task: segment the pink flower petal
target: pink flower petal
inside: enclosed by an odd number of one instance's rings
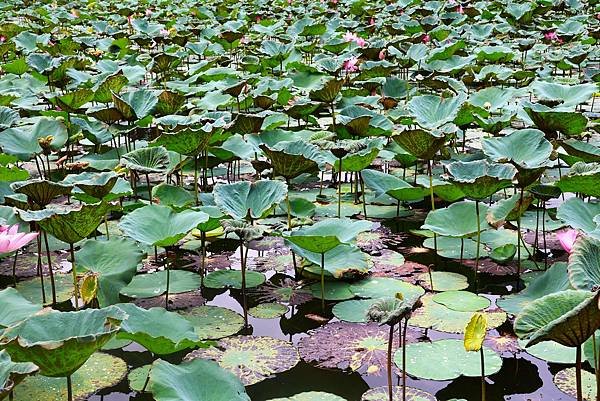
[[[556,235],[562,247],[566,252],[571,253],[574,244],[576,240],[578,235],[578,230],[569,229],[557,233]]]

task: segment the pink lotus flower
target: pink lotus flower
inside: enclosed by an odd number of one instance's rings
[[[366,45],[366,41],[362,38],[355,34],[350,32],[346,32],[343,37],[343,39],[347,42],[355,42],[359,47],[363,47]]]
[[[429,34],[425,34],[422,38],[422,42],[426,44],[430,42],[431,40],[430,36]]]
[[[551,31],[544,34],[544,38],[549,41],[559,40],[559,38],[556,32],[555,31]]]
[[[356,44],[360,47],[364,47],[366,45],[366,41],[362,38],[358,37],[355,41]]]
[[[460,14],[464,14],[464,10],[462,6],[463,5],[459,5],[456,10],[456,12]]]
[[[0,253],[7,253],[12,252],[21,248],[38,236],[38,232],[30,233],[18,233],[18,225],[9,226],[7,225],[0,225]]]
[[[0,34],[0,43],[4,43],[6,41],[6,37],[5,36],[1,36]]]
[[[356,57],[351,57],[351,58],[345,61],[344,60],[343,66],[344,72],[345,70],[348,74],[350,72],[354,72],[358,71],[358,65],[357,67],[358,62],[358,58]]]
[[[369,25],[375,25],[375,20],[372,16],[370,19]]]
[[[569,229],[557,233],[556,235],[562,247],[567,253],[571,253],[574,244],[576,240],[578,235],[578,230]]]
[[[161,29],[159,33],[160,33],[160,35],[164,37],[168,37],[169,35],[169,31],[166,29]]]
[[[149,7],[148,9],[146,9],[145,13],[146,17],[151,17],[153,12]]]
[[[382,49],[379,53],[378,56],[379,60],[384,60],[386,56],[386,49]]]
[[[131,15],[130,14],[127,18],[129,24],[131,25],[133,21],[133,16]]]

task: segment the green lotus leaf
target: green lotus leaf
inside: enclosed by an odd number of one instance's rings
[[[559,103],[563,106],[574,106],[584,102],[590,99],[594,93],[598,91],[598,86],[595,84],[589,83],[577,85],[566,85],[554,82],[534,81],[530,87],[533,92],[540,101],[549,101]]]
[[[361,170],[361,175],[367,187],[375,191],[375,196],[378,198],[384,195],[388,195],[397,200],[402,201],[417,201],[422,199],[429,194],[429,190],[421,187],[414,187],[403,180],[392,175],[370,169]]]
[[[278,303],[262,303],[258,305],[249,309],[248,312],[249,315],[255,318],[262,319],[275,319],[280,317],[284,315],[288,312],[288,306]]]
[[[333,394],[323,392],[313,391],[300,393],[289,397],[271,399],[268,401],[346,401],[346,399]]]
[[[4,130],[0,136],[0,146],[5,153],[17,156],[22,160],[29,160],[35,155],[42,153],[42,149],[38,141],[40,139],[52,136],[50,143],[50,148],[55,151],[61,149],[67,141],[68,137],[66,126],[61,121],[47,118],[41,118],[32,126],[24,126],[17,128],[11,128]]]
[[[176,186],[164,183],[162,183],[152,188],[152,197],[159,199],[159,203],[166,206],[178,208],[183,208],[191,205],[195,203],[194,195],[190,192],[180,186]]]
[[[490,258],[496,262],[503,264],[509,262],[513,259],[517,252],[517,246],[514,244],[506,244],[499,247],[495,247],[490,254]]]
[[[195,130],[190,128],[186,128],[173,133],[164,133],[149,145],[152,146],[164,147],[168,150],[189,156],[197,156],[207,148],[211,139],[213,136],[213,131],[209,130],[207,131],[203,129]]]
[[[439,292],[450,291],[456,291],[465,289],[469,286],[467,277],[461,274],[452,272],[438,271],[421,273],[415,277],[421,284],[424,288]],[[433,281],[433,287],[432,289],[431,281]]]
[[[22,296],[30,302],[41,305],[42,304],[41,283],[39,278],[31,278],[33,279],[23,280],[18,282],[17,289]],[[70,300],[73,296],[74,292],[73,281],[70,274],[56,274],[55,272],[54,277],[57,302],[60,303]],[[51,284],[49,279],[44,279],[43,285],[44,285],[45,294],[51,294]],[[45,301],[52,301],[48,299]]]
[[[487,198],[501,189],[510,186],[514,177],[518,171],[511,165],[491,163],[485,160],[477,160],[468,162],[457,161],[446,165],[448,172],[448,179],[460,188],[463,193],[469,198],[473,200],[482,200]]]
[[[330,103],[334,102],[342,87],[345,81],[341,79],[330,78],[332,79],[326,79],[320,76],[317,83],[309,93],[309,99],[326,103]]]
[[[279,142],[271,147],[263,144],[260,147],[270,160],[273,167],[275,176],[281,176],[288,180],[295,178],[304,173],[310,173],[325,169],[326,161],[320,149],[316,146],[302,140],[286,141]]]
[[[466,99],[465,93],[461,94],[452,98],[445,98],[434,95],[425,95],[413,97],[407,104],[409,112],[416,118],[416,122],[422,127],[426,129],[433,129],[438,128],[447,123],[452,122],[458,113],[459,109]],[[404,147],[409,151],[411,149]]]
[[[600,162],[600,149],[599,147],[587,142],[575,139],[568,139],[561,142],[561,145],[563,148],[569,155],[577,157],[588,163],[595,162]]]
[[[310,226],[306,226],[294,231],[289,235],[283,237],[290,243],[311,253],[325,253],[332,250],[339,245],[343,243],[348,243],[354,240],[359,233],[372,229],[372,223],[365,221],[360,221],[344,218],[340,219],[336,218],[329,218],[318,222]],[[320,261],[316,262],[312,263],[320,263]]]
[[[50,209],[45,210],[52,210],[50,215],[38,221],[39,226],[57,239],[66,243],[73,244],[84,239],[94,232],[111,207],[109,203],[105,202],[101,202],[96,204],[82,204],[80,208]]]
[[[429,328],[447,333],[464,333],[465,328],[471,319],[473,314],[472,312],[456,311],[434,301],[432,294],[427,294],[421,298],[422,306],[413,313],[410,321],[411,325],[427,329]],[[487,329],[491,330],[501,325],[506,321],[507,315],[501,311],[484,311],[488,322]]]
[[[242,220],[247,218],[254,219],[258,219],[269,213],[271,209],[285,198],[287,191],[287,186],[283,183],[279,181],[267,180],[262,180],[252,183],[245,181],[228,184],[219,184],[215,185],[213,192],[215,204],[225,213],[238,220]]]
[[[10,356],[6,351],[2,350],[0,353],[0,400],[4,399],[15,387],[18,384],[27,376],[35,373],[39,370],[37,366],[31,363],[26,362],[24,363],[20,363],[12,362]]]
[[[528,340],[527,347],[544,341],[554,341],[565,346],[576,347],[582,345],[600,326],[600,311],[597,306],[599,293],[591,293],[587,291],[571,290],[566,290],[547,295],[532,302],[524,308],[515,321],[514,329],[517,335]]]
[[[133,242],[123,238],[114,238],[107,240],[87,240],[75,254],[78,270],[83,272],[90,271],[97,274],[98,282],[98,287],[97,298],[100,306],[103,307],[121,302],[118,294],[124,287],[128,285],[136,274],[138,265],[140,265],[144,256],[144,252]]]
[[[217,289],[226,288],[242,289],[242,274],[241,270],[220,270],[209,273],[204,280],[204,286]],[[246,284],[246,288],[252,288],[257,287],[266,281],[265,275],[261,273],[252,271],[246,271],[245,274]]]
[[[393,139],[403,148],[411,154],[416,157],[423,160],[431,160],[434,156],[444,145],[446,141],[446,137],[442,135],[437,135],[431,131],[418,129],[416,130],[405,130],[400,132],[393,136]]]
[[[363,107],[353,105],[343,108],[337,118],[337,124],[336,129],[342,136],[349,137],[362,137],[388,135],[392,132],[393,125],[389,119],[382,115]]]
[[[111,192],[119,177],[113,172],[109,172],[93,173],[86,172],[75,175],[69,175],[61,182],[70,185],[74,185],[81,189],[86,194],[96,199],[101,200]]]
[[[94,92],[89,89],[84,88],[53,97],[49,98],[50,103],[54,104],[54,105],[59,107],[63,110],[68,112],[75,113],[84,105],[92,100],[94,96]]]
[[[556,137],[560,134],[569,137],[580,136],[585,130],[589,120],[580,112],[562,111],[555,110],[545,106],[530,104],[529,107],[524,107],[524,109],[535,125],[538,128],[550,137]]]
[[[9,128],[19,119],[19,115],[16,111],[4,106],[0,106],[0,128],[3,129]]]
[[[589,237],[581,236],[576,241],[569,257],[568,270],[570,282],[574,289],[582,290],[593,291],[600,286],[600,240]]]
[[[348,153],[344,155],[342,159],[342,171],[348,171],[359,172],[368,167],[378,155],[383,145],[382,138],[375,138],[368,141],[363,140],[351,141],[345,141],[341,143],[341,147]],[[340,171],[340,163],[339,158],[332,157],[330,161],[336,171]],[[357,147],[353,150],[353,145]]]
[[[32,362],[40,368],[40,374],[52,377],[60,377],[69,376],[81,367],[89,358],[95,352],[119,332],[119,321],[124,317],[121,310],[111,309],[89,309],[76,312],[59,312],[53,311],[37,314],[20,323],[5,330],[0,337],[0,348],[7,351],[13,361],[18,362]]]
[[[158,102],[158,97],[152,90],[140,89],[138,90],[129,92],[118,95],[113,92],[112,95],[112,99],[116,107],[127,120],[132,121],[139,120],[151,114],[155,108]]]
[[[324,276],[339,279],[352,279],[358,277],[362,277],[369,272],[371,265],[368,259],[368,255],[361,251],[357,246],[348,244],[342,244],[324,253]],[[303,264],[305,272],[320,276],[321,272],[321,253],[311,252],[296,246],[291,246],[296,254],[304,259]]]
[[[387,277],[371,277],[364,280],[354,283],[350,286],[350,290],[357,296],[363,298],[374,298],[393,297],[400,292],[405,300],[420,298],[425,292],[421,287],[396,279]]]
[[[148,309],[143,309],[133,304],[129,303],[127,304],[118,304],[117,307],[128,315],[121,323],[121,329],[117,335],[117,339],[125,339],[134,341],[141,345],[154,354],[159,355],[166,355],[186,349],[203,345],[196,333],[191,323],[175,312],[171,312],[159,307],[155,307]]]
[[[354,323],[368,323],[367,312],[372,305],[378,301],[378,298],[370,298],[372,299],[350,300],[337,303],[333,308],[332,311],[335,317],[342,321]]]
[[[571,364],[575,364],[576,356],[573,348],[562,345],[552,341],[545,341],[526,348],[527,340],[518,340],[518,345],[529,354],[539,359],[552,363]]]
[[[103,389],[106,389],[117,385],[125,376],[127,372],[127,364],[123,359],[104,353],[96,352],[75,372],[71,376],[74,400],[84,400]],[[66,381],[62,378],[48,377],[41,375],[37,375],[25,378],[21,384],[14,390],[14,397],[15,401],[28,401],[33,400],[56,401],[63,401],[67,399],[67,388]]]
[[[408,374],[421,379],[434,380],[452,380],[461,376],[474,377],[479,377],[481,373],[480,355],[478,353],[465,351],[462,340],[452,339],[445,339],[431,342],[422,342],[407,345],[405,350],[407,359],[406,368]],[[490,375],[499,371],[502,366],[502,358],[488,347],[483,347],[484,361],[484,370],[486,375]],[[402,366],[402,352],[395,352],[394,361],[397,366]],[[430,368],[435,365],[435,369]]]
[[[166,171],[170,162],[167,150],[161,146],[156,147],[149,147],[137,149],[123,155],[121,159],[123,160],[126,168],[137,171],[144,174],[153,173],[162,173]]]
[[[423,243],[423,247],[434,250],[437,249],[437,252],[440,256],[451,259],[459,259],[462,257],[463,260],[476,259],[477,243],[475,240],[468,238],[462,238],[437,236],[435,242],[433,238],[427,238]],[[481,243],[479,249],[480,257],[486,257],[488,253],[485,247],[485,244]],[[446,273],[444,272],[433,272],[436,273]]]
[[[549,141],[545,139],[543,132],[535,129],[524,129],[514,131],[507,136],[495,138],[482,138],[482,144],[484,153],[493,160],[497,162],[512,162],[521,174],[523,170],[534,170],[546,167],[550,164],[550,156],[553,149],[552,145]]]
[[[567,192],[578,193],[589,196],[600,197],[600,163],[591,163],[587,164],[583,162],[578,162],[571,166],[568,174],[561,176],[560,180],[554,184],[565,193]]]
[[[53,199],[60,196],[70,194],[73,188],[73,184],[61,183],[57,183],[47,180],[29,180],[12,183],[11,186],[12,190],[17,193],[26,195],[29,202],[35,205],[35,209],[43,208],[52,202]]]
[[[177,312],[192,324],[198,337],[203,340],[209,339],[213,340],[231,336],[239,332],[244,327],[244,318],[237,313],[229,309],[221,307],[208,305],[203,305],[184,311]]]
[[[195,359],[189,362],[178,365],[174,365],[160,359],[154,363],[150,372],[150,389],[156,401],[250,401],[243,385],[235,375],[220,367],[215,362],[199,359]]]
[[[567,271],[566,264],[561,262],[557,262],[550,267],[546,272],[541,273],[532,280],[525,289],[518,293],[504,296],[497,301],[497,305],[510,314],[517,315],[528,305],[537,299],[549,294],[569,289],[571,288]]]
[[[216,206],[202,206],[202,207],[195,209],[204,213],[208,215],[209,219],[205,222],[200,223],[196,228],[202,232],[209,232],[215,230],[221,226],[220,222],[228,217]]]
[[[186,361],[201,359],[213,359],[224,369],[233,373],[247,386],[263,381],[272,375],[290,370],[301,361],[298,352],[293,345],[285,341],[269,337],[236,336],[223,339],[218,341],[218,347],[214,347],[193,351],[185,357]]]
[[[475,312],[489,307],[491,303],[489,299],[486,298],[467,291],[446,291],[433,295],[432,300],[437,303],[443,305],[452,310],[463,312]]]
[[[389,400],[389,396],[387,387],[376,387],[369,390],[362,395],[361,401],[385,401]],[[416,388],[406,387],[406,401],[436,401],[435,396],[425,391]],[[393,389],[393,400],[402,399],[404,392],[402,386],[395,386]]]
[[[0,327],[8,327],[13,325],[28,318],[41,310],[43,306],[31,302],[25,298],[15,289],[10,287],[0,291],[0,303],[2,307],[0,311]]]
[[[167,206],[150,204],[135,210],[122,218],[119,227],[126,235],[143,244],[163,247],[168,246],[173,246],[189,232],[198,225],[207,221],[209,217],[206,213],[190,210],[185,210],[181,212],[176,212]]]
[[[350,284],[340,281],[325,281],[324,290],[324,295],[321,294],[321,287],[320,283],[315,283],[310,286],[309,289],[313,297],[319,299],[323,298],[328,301],[342,301],[350,299],[355,297],[354,293],[350,292]]]
[[[420,228],[432,231],[439,235],[451,237],[466,237],[474,235],[478,232],[478,228],[475,202],[467,201],[455,203],[445,208],[438,209],[429,212],[422,227]],[[485,230],[488,226],[486,219],[487,206],[480,204],[479,223],[480,230]]]
[[[128,79],[124,76],[122,70],[116,73],[105,78],[103,81],[98,84],[94,94],[94,101],[106,104],[112,102],[112,93],[118,94],[124,86],[128,83]]]
[[[573,228],[581,230],[587,234],[591,234],[597,230],[597,223],[593,222],[595,217],[600,214],[600,203],[585,202],[584,200],[574,197],[567,200],[560,205],[557,210],[557,217]]]
[[[164,270],[152,273],[136,275],[127,286],[121,289],[120,294],[132,298],[150,298],[162,295],[167,291],[167,271]],[[201,276],[193,272],[178,270],[171,270],[169,273],[169,294],[177,294],[196,290],[201,287]]]

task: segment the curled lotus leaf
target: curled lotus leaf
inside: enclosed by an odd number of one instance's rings
[[[576,241],[569,256],[568,270],[570,283],[575,289],[592,291],[600,286],[600,240],[584,236],[580,236]]]
[[[600,292],[593,293],[588,291],[574,290],[566,290],[544,296],[527,305],[517,317],[514,325],[515,333],[520,337],[528,340],[527,347],[543,341],[554,341],[565,346],[576,347],[583,344],[600,326],[600,311],[598,307],[598,300]]]
[[[121,310],[113,308],[104,309],[90,309],[74,312],[63,312],[49,311],[37,314],[20,323],[5,330],[0,338],[0,347],[7,351],[14,362],[32,362],[40,368],[40,374],[51,377],[60,377],[69,376],[83,365],[93,353],[99,349],[118,333],[120,321],[124,318],[124,314]]]
[[[196,333],[200,339],[218,339],[230,336],[236,334],[243,328],[244,322],[243,317],[237,313],[227,308],[209,305],[203,305],[184,311],[177,312],[193,325]]]
[[[121,358],[101,352],[96,352],[75,372],[71,376],[73,391],[73,399],[76,401],[82,401],[86,400],[94,394],[101,390],[115,386],[123,380],[127,373],[127,363]],[[42,400],[46,401],[63,401],[67,399],[67,388],[66,381],[62,378],[48,377],[41,375],[28,377],[14,390],[14,401],[21,401]]]
[[[32,363],[27,362],[21,363],[12,361],[9,354],[3,350],[0,353],[0,400],[4,399],[14,388],[19,383],[27,376],[34,374],[38,371],[38,367]]]
[[[69,175],[61,182],[63,183],[76,186],[84,192],[84,193],[97,199],[102,199],[111,192],[119,177],[115,172],[103,172],[97,173],[85,172],[75,175]]]
[[[482,144],[484,153],[493,160],[497,162],[510,162],[519,170],[519,174],[524,170],[533,170],[547,167],[550,163],[550,156],[553,149],[552,145],[545,137],[543,132],[535,129],[524,129],[514,131],[509,135],[502,137],[486,138],[482,139]]]
[[[304,173],[314,172],[325,168],[326,160],[321,151],[317,146],[303,140],[296,140],[294,141],[284,141],[276,143],[274,146],[270,147],[264,144],[260,146],[262,150],[269,158],[273,167],[275,176],[281,176],[289,180],[294,178]]]
[[[272,399],[268,401],[346,401],[346,399],[341,397],[334,394],[322,392],[310,391],[312,392],[305,392],[301,393],[288,397]]]
[[[348,369],[352,371],[365,371],[370,375],[382,375],[386,370],[389,329],[375,323],[365,324],[358,324],[342,322],[333,322],[309,332],[310,335],[301,339],[298,346],[301,357],[307,362],[314,363],[320,368],[343,369]],[[407,342],[415,341],[415,334],[412,330],[407,332]],[[394,350],[399,349],[396,340],[392,345]]]
[[[116,337],[119,339],[128,339],[136,342],[144,347],[154,354],[161,355],[165,355],[186,349],[204,345],[200,340],[191,323],[175,312],[169,312],[163,308],[157,307],[146,309],[140,308],[133,304],[120,304],[116,306],[128,315],[121,323],[121,330]]]
[[[168,168],[170,161],[168,152],[164,147],[160,146],[158,147],[147,147],[134,150],[122,156],[123,163],[126,168],[145,174],[154,173],[164,173]]]
[[[38,221],[38,223],[45,231],[61,241],[71,244],[78,242],[84,239],[94,232],[112,206],[106,202],[101,202],[96,204],[84,204],[80,206],[82,207],[54,209],[50,215]]]
[[[487,198],[501,189],[510,186],[517,172],[513,166],[508,164],[491,163],[485,160],[477,160],[468,162],[458,161],[446,165],[449,174],[447,178],[458,187],[469,198],[473,200],[481,200]]]
[[[38,208],[42,208],[49,204],[55,198],[62,195],[66,195],[70,194],[73,188],[73,185],[68,183],[57,183],[47,180],[36,180],[19,181],[12,184],[11,185],[12,190],[18,193],[26,195],[29,202],[33,204]]]
[[[414,377],[431,380],[452,380],[461,376],[476,377],[481,376],[481,362],[479,353],[466,351],[462,340],[456,339],[444,339],[431,342],[420,342],[406,345],[406,369],[408,374]],[[502,358],[488,347],[483,347],[485,374],[490,375],[499,371],[502,366]],[[397,366],[402,366],[402,352],[397,351],[394,356],[394,360]],[[435,369],[430,368],[435,365]]]
[[[400,323],[402,319],[406,319],[410,317],[411,312],[418,306],[418,300],[421,295],[405,298],[401,293],[397,293],[395,297],[391,297],[381,298],[368,309],[367,314],[368,321],[376,322],[380,324],[394,325]]]
[[[3,305],[0,309],[0,327],[8,327],[28,318],[42,309],[41,305],[31,302],[25,298],[14,288],[9,287],[0,291],[0,305]]]
[[[414,130],[408,130],[402,131],[392,138],[404,149],[417,158],[425,160],[431,160],[434,156],[444,145],[446,141],[446,137],[442,135],[437,135],[427,130],[418,129]]]
[[[468,312],[456,311],[434,301],[432,294],[427,294],[421,298],[422,306],[413,313],[410,321],[411,325],[423,328],[429,328],[448,333],[464,333],[466,327],[472,316],[472,312]],[[488,323],[487,326],[489,331],[503,324],[506,320],[507,316],[505,312],[498,310],[489,310],[482,312],[486,315]]]
[[[389,401],[389,396],[387,387],[376,387],[369,390],[362,395],[361,401]],[[416,388],[406,387],[406,401],[435,401],[437,400],[435,396],[425,391]],[[395,386],[392,391],[393,391],[393,400],[401,400],[403,396],[403,390],[401,386]]]
[[[247,386],[260,382],[278,373],[287,371],[294,367],[300,360],[298,352],[293,345],[285,341],[269,337],[236,336],[220,340],[216,347],[196,350],[186,356],[184,360],[189,361],[199,358],[204,359],[211,359],[215,361],[223,368],[233,373]]]
[[[154,362],[150,373],[150,389],[156,401],[250,401],[243,384],[238,378],[212,361],[197,359],[177,365],[161,360]]]
[[[589,196],[600,197],[600,163],[590,163],[576,162],[571,168],[568,174],[564,175],[555,184],[561,191],[565,193],[567,192],[578,193]]]

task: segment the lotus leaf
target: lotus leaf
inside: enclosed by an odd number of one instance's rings
[[[464,194],[469,198],[473,200],[482,200],[490,196],[503,188],[510,186],[516,173],[516,169],[510,165],[491,163],[484,160],[475,160],[477,161],[465,162],[458,161],[451,163],[446,166],[449,174],[449,180],[459,187]]]
[[[243,328],[244,320],[238,313],[226,308],[215,306],[204,305],[189,310],[177,312],[190,322],[194,327],[196,333],[200,339],[217,339],[230,336],[236,334]]]
[[[307,392],[296,394],[290,397],[278,398],[272,399],[268,401],[346,401],[346,399],[330,393],[311,391],[312,392]]]
[[[38,367],[36,365],[27,362],[21,363],[12,362],[10,356],[6,351],[2,350],[0,353],[0,399],[4,399],[26,376],[34,374],[38,371]]]
[[[577,397],[576,376],[576,368],[567,368],[556,373],[553,380],[556,387],[569,396],[575,398]],[[581,379],[582,383],[582,392],[584,400],[592,400],[596,399],[597,393],[597,388],[595,375],[587,371],[583,370]]]
[[[150,298],[162,295],[167,291],[167,272],[163,270],[157,272],[137,275],[133,277],[129,284],[121,289],[120,294],[132,298]],[[201,278],[198,274],[187,271],[177,270],[169,271],[169,294],[176,294],[196,290],[201,287]]]
[[[165,173],[169,165],[169,155],[166,149],[161,146],[156,147],[147,147],[134,150],[122,156],[123,163],[126,168],[145,174],[154,173]]]
[[[404,299],[418,298],[419,296],[423,295],[425,291],[420,287],[405,282],[397,279],[384,277],[373,277],[358,282],[351,285],[350,290],[357,296],[363,298],[371,298],[394,297],[397,293],[401,293]]]
[[[220,270],[209,273],[204,280],[204,285],[209,288],[217,288],[215,289],[227,288],[242,289],[242,272],[239,270]],[[252,288],[257,287],[266,281],[266,277],[262,273],[251,271],[246,271],[245,274],[246,284],[246,288]]]
[[[433,210],[428,214],[424,224],[421,228],[430,230],[439,235],[453,237],[467,237],[477,233],[480,226],[483,231],[487,225],[486,217],[487,209],[486,205],[480,205],[479,226],[477,220],[475,202],[465,201],[455,203],[445,208]]]
[[[249,309],[248,312],[250,316],[260,319],[273,319],[278,318],[284,315],[288,312],[288,307],[284,305],[277,303],[263,303]]]
[[[425,391],[416,388],[406,387],[406,401],[434,401],[437,399],[433,395]],[[369,390],[362,395],[361,401],[388,401],[388,392],[386,387],[377,387]],[[402,399],[403,395],[403,389],[400,385],[393,388],[393,400]]]
[[[31,302],[25,298],[15,289],[10,287],[0,291],[0,303],[2,307],[0,311],[0,327],[6,327],[11,326],[25,319],[38,312],[42,309],[42,306]]]
[[[285,198],[287,192],[287,188],[285,184],[278,181],[262,180],[252,183],[245,181],[229,184],[217,184],[213,191],[215,203],[221,210],[235,219],[242,220],[247,218],[254,219],[258,219],[269,213],[271,209]]]
[[[435,294],[432,298],[433,301],[455,311],[466,312],[473,312],[488,308],[491,304],[490,300],[486,298],[467,291],[447,291]]]

